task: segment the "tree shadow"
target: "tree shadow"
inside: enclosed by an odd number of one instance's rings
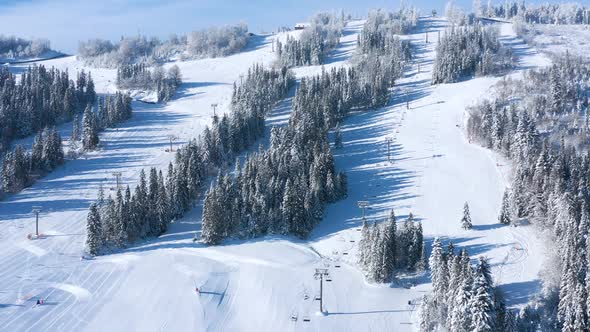
[[[390,310],[378,310],[368,311],[348,312],[328,312],[327,315],[358,315],[375,314],[396,313],[405,312],[409,312],[412,310],[406,309],[392,309]]]

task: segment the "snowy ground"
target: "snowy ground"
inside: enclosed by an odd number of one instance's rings
[[[530,43],[540,50],[552,54],[565,54],[566,51],[573,55],[587,57],[590,51],[590,27],[587,25],[575,24],[577,25],[563,25],[541,24],[537,24],[532,26],[531,30],[527,37]]]
[[[200,223],[201,207],[197,206],[187,217],[173,224],[165,235],[119,253],[85,261],[78,260],[83,246],[86,210],[102,179],[106,187],[114,185],[110,173],[122,170],[124,182],[135,183],[141,167],[164,167],[173,156],[165,151],[169,134],[179,135],[179,143],[198,134],[211,117],[210,103],[219,103],[218,111],[227,111],[232,83],[254,62],[272,62],[270,37],[262,38],[246,51],[227,58],[180,62],[185,82],[177,98],[166,106],[137,104],[134,119],[102,134],[103,150],[71,162],[28,189],[0,203],[0,326],[7,330],[174,331],[397,331],[416,330],[417,302],[429,288],[427,277],[403,278],[395,286],[367,284],[354,264],[361,216],[355,201],[370,200],[369,220],[382,217],[393,207],[402,220],[411,210],[423,223],[427,242],[440,235],[475,255],[490,256],[497,282],[506,291],[509,305],[522,305],[539,286],[537,274],[543,260],[542,242],[531,227],[499,227],[496,220],[501,197],[510,175],[509,167],[488,151],[466,141],[462,129],[465,107],[490,90],[499,77],[479,78],[453,84],[430,86],[435,43],[425,44],[425,32],[433,42],[437,31],[445,29],[445,20],[424,18],[410,38],[416,46],[416,59],[396,88],[397,92],[388,107],[352,115],[342,125],[344,149],[335,151],[337,168],[346,170],[349,177],[349,198],[328,207],[325,219],[307,241],[272,236],[245,241],[234,241],[215,248],[192,244],[191,240]],[[548,64],[547,60],[516,39],[509,25],[502,25],[502,36],[520,58],[519,69]],[[353,52],[361,22],[349,24],[338,48],[331,53],[327,66],[343,66]],[[328,267],[332,281],[324,283],[325,316],[317,316],[319,284],[313,277],[315,267]],[[31,205],[42,205],[41,228],[48,238],[36,241],[25,240],[35,224],[30,213]],[[267,122],[269,126],[283,124],[290,114],[289,102],[281,103]],[[469,202],[475,227],[470,231],[460,230],[459,221],[464,201]],[[108,91],[115,73],[102,70],[94,75],[102,92]],[[80,64],[72,58],[53,60],[54,65],[72,69]],[[298,77],[318,73],[322,67],[296,68]],[[391,164],[387,162],[386,136],[394,138]],[[33,307],[37,296],[47,297],[47,305]],[[196,296],[194,286],[200,286],[203,294]]]

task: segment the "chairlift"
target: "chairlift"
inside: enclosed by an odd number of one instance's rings
[[[356,241],[354,240],[350,240],[351,243],[354,243]]]
[[[357,228],[356,231],[361,231],[362,229],[361,228]]]
[[[308,316],[304,316],[303,318],[303,322],[310,322],[310,317]]]
[[[325,280],[327,282],[331,282],[332,280],[331,276],[328,275]]]
[[[319,294],[316,294],[315,298],[313,299],[319,301],[321,298]]]
[[[293,312],[290,318],[292,322],[293,320],[295,323],[298,319],[298,314],[295,312]]]
[[[340,264],[336,264],[335,267],[335,268],[339,268],[342,266]]]
[[[306,292],[304,295],[304,300],[308,300],[309,298],[309,296]]]
[[[348,252],[343,252],[343,255],[348,255]]]

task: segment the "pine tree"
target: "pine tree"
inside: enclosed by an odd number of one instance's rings
[[[369,253],[370,255],[371,242],[370,231],[368,226],[366,222],[363,222],[361,233],[361,239],[359,244],[359,248],[358,255],[359,255],[358,260],[361,270],[367,270],[369,266],[370,258]]]
[[[79,141],[80,139],[80,125],[79,121],[78,114],[75,114],[74,117],[73,124],[73,128],[71,138],[72,141]]]
[[[217,195],[217,192],[213,186],[211,186],[205,198],[203,210],[202,233],[202,238],[205,243],[214,245],[222,242],[224,230],[223,219],[223,211],[224,207],[220,205],[219,199]]]
[[[428,259],[426,253],[426,246],[423,240],[421,248],[421,252],[420,259],[416,266],[416,271],[418,272],[422,272],[426,270],[427,269]]]
[[[385,264],[384,268],[387,272],[388,275],[391,275],[396,265],[397,249],[397,232],[396,217],[393,209],[392,209],[389,216],[387,225],[384,233],[386,243],[386,247],[384,252],[384,256]]]
[[[156,211],[158,219],[159,229],[159,234],[165,232],[167,228],[170,221],[170,217],[167,192],[164,183],[162,172],[160,170],[158,177],[158,195],[156,204]]]
[[[484,332],[493,331],[493,321],[492,310],[493,306],[492,299],[490,292],[490,286],[483,275],[479,275],[476,279],[473,286],[474,294],[471,303],[471,317],[472,315],[471,331],[478,332]]]
[[[470,215],[469,207],[467,202],[465,202],[463,210],[463,216],[461,220],[461,224],[462,228],[468,230],[472,228],[472,223]]]
[[[507,225],[511,223],[510,210],[510,202],[509,197],[508,190],[506,190],[503,195],[502,203],[500,213],[498,219],[498,221],[502,224],[503,224]]]
[[[86,246],[89,254],[94,255],[98,255],[102,246],[102,226],[99,212],[96,203],[92,203],[90,207],[89,212],[87,218],[87,231]]]
[[[96,148],[99,142],[94,113],[91,106],[89,104],[85,110],[83,117],[83,148],[86,150],[92,150]]]
[[[86,89],[85,98],[86,103],[92,105],[96,100],[96,95],[94,83],[90,71],[88,75],[88,80],[86,85]]]
[[[435,238],[432,248],[432,252],[429,261],[429,265],[431,269],[431,275],[433,287],[433,301],[438,304],[444,297],[446,293],[447,287],[448,282],[447,281],[448,276],[447,271],[446,261],[443,252],[442,244],[439,238]]]
[[[454,301],[453,306],[452,312],[450,313],[451,317],[450,326],[449,326],[451,331],[462,332],[467,332],[471,331],[471,303],[472,299],[471,286],[471,279],[463,279],[459,287],[453,300]]]

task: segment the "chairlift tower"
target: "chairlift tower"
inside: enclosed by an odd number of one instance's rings
[[[214,104],[211,104],[212,109],[213,108],[214,113],[213,118],[214,118],[218,117],[216,115],[216,108],[218,105],[217,103],[212,103]]]
[[[389,163],[391,163],[390,152],[390,146],[393,140],[392,137],[387,137],[385,138],[387,145],[387,159]]]
[[[39,237],[39,229],[38,225],[39,219],[39,214],[42,208],[40,207],[42,206],[33,206],[32,209],[32,211],[35,215],[36,219],[35,224],[36,222],[36,230],[35,234],[38,239]]]
[[[114,190],[119,190],[120,188],[120,179],[122,175],[122,172],[114,172],[111,174],[115,177],[116,181],[116,186]]]
[[[370,205],[368,201],[358,201],[357,203],[358,207],[362,209],[362,216],[363,226],[367,225],[366,224],[365,211],[365,209]]]
[[[320,305],[320,312],[323,313],[323,281],[325,276],[328,276],[328,269],[324,268],[316,268],[315,270],[314,277],[317,281],[318,278],[320,281],[320,293],[319,297]]]
[[[173,141],[175,141],[179,138],[177,136],[173,135],[168,135],[169,140],[170,144],[170,147],[169,152],[173,152],[174,151],[173,148]]]

